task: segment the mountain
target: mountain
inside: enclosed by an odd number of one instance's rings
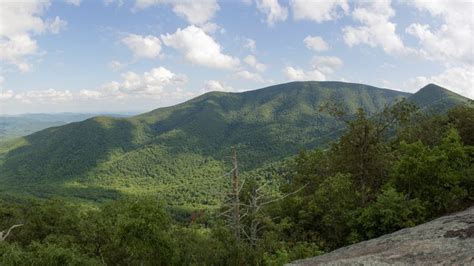
[[[157,109],[148,113],[127,118],[95,117],[83,121],[46,129],[0,146],[0,182],[7,191],[15,190],[39,196],[63,195],[89,199],[96,199],[104,196],[113,197],[122,193],[134,194],[155,193],[177,204],[210,205],[217,203],[216,197],[228,183],[225,174],[230,168],[228,157],[232,146],[236,146],[239,153],[239,162],[243,171],[250,170],[295,154],[300,150],[324,145],[337,137],[342,124],[326,113],[318,111],[321,105],[332,101],[338,102],[351,114],[361,107],[369,113],[378,112],[398,98],[423,99],[421,96],[359,84],[336,82],[293,82],[241,93],[211,92],[178,105]],[[439,102],[435,94],[429,101]]]
[[[68,123],[80,121],[99,115],[98,113],[68,113],[46,114],[36,113],[38,114],[4,115],[0,116],[0,142],[19,137],[28,135],[46,128],[56,126],[60,126]],[[108,114],[109,116],[116,117],[120,117],[127,116],[124,114]]]
[[[469,102],[470,100],[460,95],[434,84],[428,84],[410,97],[408,99],[425,111],[443,113],[450,109],[451,107]]]

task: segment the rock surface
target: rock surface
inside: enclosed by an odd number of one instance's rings
[[[338,249],[325,255],[293,262],[289,265],[404,265],[474,265],[474,206],[465,211],[442,217],[421,225],[415,227],[403,229],[399,231],[373,239]]]

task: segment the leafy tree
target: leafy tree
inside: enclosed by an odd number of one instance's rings
[[[171,237],[171,221],[160,204],[155,199],[142,198],[144,199],[131,199],[118,201],[105,206],[102,210],[99,231],[95,234],[104,235],[105,239],[102,252],[106,262],[115,265],[128,265],[132,264],[151,265],[164,265],[169,264],[175,253],[175,247]]]
[[[364,239],[372,238],[398,230],[407,227],[412,227],[424,221],[425,217],[425,211],[420,199],[408,199],[402,194],[396,191],[394,188],[389,186],[385,188],[375,201],[365,208],[361,210],[356,220],[357,224],[358,234]]]
[[[410,144],[402,142],[400,146],[400,159],[395,163],[392,174],[397,189],[406,194],[409,198],[413,199],[417,198],[421,200],[428,210],[432,217],[448,211],[456,210],[460,203],[467,197],[467,190],[459,185],[464,175],[461,169],[466,168],[469,164],[469,159],[461,142],[459,135],[455,129],[451,129],[440,145],[431,149],[420,142],[420,141]]]
[[[469,105],[465,105],[456,107],[452,109],[448,112],[448,116],[449,120],[454,126],[458,131],[463,143],[466,145],[474,146],[474,104]]]

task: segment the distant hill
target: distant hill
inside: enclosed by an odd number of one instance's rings
[[[46,128],[56,126],[60,126],[68,123],[81,121],[101,114],[99,113],[59,113],[51,114],[33,113],[31,114],[9,115],[0,115],[0,142],[19,137],[28,135]],[[128,116],[125,114],[107,114],[113,117],[123,117]]]
[[[137,116],[126,118],[96,117],[58,127],[46,129],[0,146],[0,180],[9,191],[16,188],[22,192],[43,196],[58,194],[93,199],[108,195],[113,197],[115,192],[132,194],[155,193],[177,204],[210,205],[215,204],[216,197],[229,182],[223,174],[229,170],[228,157],[232,145],[238,148],[242,170],[250,170],[295,154],[300,150],[325,145],[338,136],[342,125],[332,117],[319,111],[320,106],[330,101],[338,102],[351,114],[361,107],[369,113],[376,113],[399,98],[424,99],[424,108],[442,100],[436,95],[428,99],[423,96],[358,84],[338,82],[292,82],[241,93],[211,92],[177,105],[159,109]]]
[[[430,112],[435,112],[442,113],[447,111],[451,108],[456,105],[468,103],[469,99],[462,96],[446,89],[437,85],[433,84],[428,84],[413,95],[409,97],[409,100],[419,106],[422,110]]]

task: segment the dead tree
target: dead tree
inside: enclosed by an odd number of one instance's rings
[[[5,230],[0,232],[0,242],[2,242],[6,240],[6,239],[10,234],[13,229],[19,227],[23,226],[23,224],[17,224],[12,226],[7,230]]]
[[[264,192],[264,188],[269,182],[259,186],[255,185],[250,188],[249,197],[246,202],[242,202],[241,198],[241,194],[245,181],[240,182],[239,176],[237,154],[236,149],[233,148],[231,157],[233,166],[231,184],[231,190],[227,196],[227,199],[224,205],[227,209],[218,216],[224,216],[228,218],[228,225],[233,231],[236,239],[240,240],[243,233],[248,242],[254,247],[256,247],[259,233],[263,228],[259,215],[264,207],[269,204],[283,199],[298,192],[307,186],[305,185],[293,192],[278,196],[269,196]],[[245,219],[247,223],[241,222]]]
[[[241,225],[241,220],[243,217],[240,209],[241,205],[240,199],[240,195],[244,182],[240,183],[239,178],[238,163],[237,158],[237,154],[235,146],[232,151],[232,160],[233,168],[231,172],[232,179],[231,180],[231,192],[227,195],[227,199],[224,205],[227,209],[222,213],[218,216],[224,216],[228,218],[228,223],[234,232],[234,236],[238,239],[240,239],[242,230]]]
[[[281,200],[289,196],[297,193],[307,186],[305,185],[293,192],[278,196],[268,196],[263,189],[268,183],[258,186],[254,185],[251,189],[249,193],[249,198],[248,203],[243,205],[247,210],[249,222],[248,226],[244,226],[242,231],[246,237],[251,246],[255,248],[259,239],[259,233],[264,227],[261,223],[261,219],[259,216],[261,213],[263,208],[271,203]]]

